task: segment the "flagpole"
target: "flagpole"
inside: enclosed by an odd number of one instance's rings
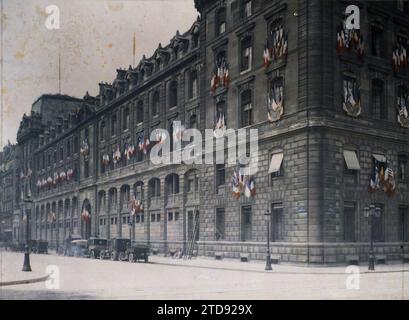
[[[59,45],[58,52],[58,76],[59,94],[61,94],[61,47],[60,38],[58,41],[58,47]]]
[[[133,65],[135,68],[136,58],[136,36],[134,31],[133,36]]]
[[[2,150],[3,146],[3,118],[4,120],[3,113],[3,70],[4,60],[3,43],[3,39],[4,19],[4,11],[3,0],[1,0],[1,10],[0,14],[1,16],[0,20],[1,19],[0,46],[1,53],[0,62],[0,88],[1,92],[0,103],[0,150]]]

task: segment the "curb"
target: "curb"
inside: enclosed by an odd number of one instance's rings
[[[275,270],[271,271],[260,270],[242,269],[225,267],[211,266],[190,265],[186,264],[179,264],[175,263],[175,264],[163,262],[149,262],[149,263],[158,265],[162,265],[178,267],[183,267],[203,269],[225,270],[229,271],[246,272],[251,273],[272,274],[307,275],[345,275],[345,272],[321,272],[313,271],[309,272],[289,271],[279,271]],[[361,274],[369,275],[370,274],[376,274],[399,273],[404,273],[409,272],[409,269],[405,269],[401,270],[388,270],[366,271],[362,271]]]
[[[37,278],[30,279],[24,280],[20,280],[4,282],[0,282],[0,287],[5,286],[19,285],[24,284],[28,284],[40,282],[48,280],[49,276],[50,275],[48,275]]]

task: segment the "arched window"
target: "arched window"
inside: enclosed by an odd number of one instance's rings
[[[117,202],[117,193],[115,188],[113,188],[109,190],[108,197],[108,208],[109,212],[114,212],[116,208]]]
[[[171,108],[177,106],[178,102],[178,84],[176,80],[175,80],[171,82],[169,88],[169,107]]]
[[[143,122],[144,120],[144,105],[142,100],[140,100],[137,105],[136,116],[136,123],[138,124]]]
[[[216,33],[215,31],[216,36],[223,34],[226,30],[226,9],[224,8],[220,8],[216,13]]]
[[[139,200],[143,200],[144,198],[144,183],[140,181],[134,184],[134,194],[135,198]]]
[[[187,171],[185,178],[185,191],[188,193],[194,192],[198,192],[199,190],[199,178],[198,173],[196,170],[192,170],[188,172]]]
[[[160,100],[159,91],[155,91],[153,95],[152,104],[152,116],[158,115],[159,113],[159,108]]]
[[[387,110],[385,100],[384,87],[384,83],[382,80],[378,79],[373,79],[372,82],[371,96],[372,104],[371,102],[372,108],[372,116],[377,119],[381,119],[386,120],[387,118]]]
[[[250,89],[246,90],[241,93],[241,113],[242,127],[244,127],[252,125],[253,121],[252,102],[252,93]]]
[[[179,192],[179,176],[176,174],[171,174],[167,176],[165,180],[166,192],[167,195],[176,194],[180,193]]]
[[[160,197],[160,181],[158,178],[154,178],[149,181],[149,193],[150,197]]]
[[[130,189],[129,185],[125,185],[121,187],[120,208],[122,210],[123,210],[129,207],[128,206],[130,199]]]

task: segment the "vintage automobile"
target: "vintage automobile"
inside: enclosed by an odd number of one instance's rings
[[[139,260],[143,260],[147,263],[149,260],[149,253],[150,249],[149,245],[134,241],[132,241],[128,247],[126,251],[126,255],[128,259],[128,261],[132,263],[137,261]]]
[[[83,239],[78,239],[80,240],[75,240],[71,241],[71,252],[73,252],[69,255],[76,257],[89,257],[88,245],[88,241]]]
[[[117,261],[118,260],[123,261],[127,260],[127,252],[126,252],[131,242],[130,239],[124,238],[115,238],[110,241],[108,250],[110,259],[113,261]]]
[[[94,259],[100,257],[100,253],[108,248],[108,240],[103,238],[100,238],[92,237],[88,239],[88,247],[90,258]]]
[[[28,245],[31,252],[35,253],[39,253],[48,254],[48,243],[47,241],[39,240],[30,240]]]
[[[40,240],[38,241],[37,242],[37,253],[41,253],[48,254],[48,243],[49,242]]]

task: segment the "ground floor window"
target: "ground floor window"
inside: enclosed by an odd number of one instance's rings
[[[384,237],[384,222],[383,224],[384,218],[384,205],[382,204],[376,204],[376,207],[380,208],[380,216],[378,217],[372,217],[373,221],[373,240],[376,242],[382,242],[385,240]]]
[[[399,241],[409,242],[409,208],[407,207],[400,207],[399,210],[399,221],[398,236]]]
[[[248,241],[252,240],[252,216],[251,214],[252,210],[251,206],[243,206],[241,212],[241,241]]]
[[[344,207],[344,241],[349,242],[354,242],[356,241],[355,234],[356,212],[355,203],[351,202],[345,202]]]
[[[215,234],[216,240],[224,240],[225,238],[225,209],[223,208],[217,208],[216,211],[216,217]]]
[[[283,214],[283,204],[281,203],[273,203],[272,206],[271,226],[270,230],[271,234],[271,241],[281,241],[284,239],[284,235]]]

